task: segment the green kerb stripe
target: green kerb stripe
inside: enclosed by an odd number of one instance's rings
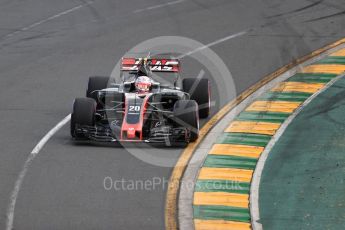
[[[243,133],[223,133],[223,134],[219,136],[216,143],[223,144],[236,144],[245,145],[256,146],[265,147],[271,139],[270,135],[253,134]]]
[[[295,92],[269,92],[271,91],[264,93],[259,99],[263,100],[274,101],[284,101],[299,102],[303,102],[312,95],[311,93]]]
[[[330,74],[312,73],[298,73],[288,79],[287,81],[299,82],[314,83],[326,83],[333,79],[333,78],[337,76],[337,74]]]
[[[254,170],[258,159],[250,158],[234,156],[214,155],[208,155],[204,163],[203,167],[225,168],[232,168],[243,169]]]
[[[339,56],[331,56],[327,57],[315,63],[318,64],[341,64],[339,65],[344,64],[345,66],[345,57]]]
[[[288,118],[290,114],[288,113],[284,113],[264,112],[251,112],[243,111],[235,118],[236,120],[247,121],[265,122],[278,123],[282,123],[284,122],[286,118]]]
[[[249,223],[250,221],[250,214],[249,209],[244,208],[240,208],[223,206],[210,206],[202,205],[200,206],[194,206],[194,219],[199,219],[214,220],[219,219],[217,220],[236,221]]]
[[[224,192],[242,194],[249,194],[250,188],[250,183],[222,180],[198,180],[195,186],[194,192]]]

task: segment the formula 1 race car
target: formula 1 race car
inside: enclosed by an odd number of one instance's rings
[[[104,142],[135,142],[164,143],[168,145],[172,143],[187,143],[195,141],[199,134],[199,118],[207,118],[210,113],[210,87],[209,80],[204,78],[186,78],[181,81],[179,76],[180,64],[179,59],[145,58],[122,58],[121,67],[121,80],[117,83],[111,77],[90,77],[86,94],[86,98],[76,98],[74,102],[71,117],[70,129],[72,137],[79,140],[88,140]],[[154,71],[175,76],[170,84],[164,84],[159,82]]]

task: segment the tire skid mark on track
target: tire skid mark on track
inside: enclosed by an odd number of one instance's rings
[[[325,0],[318,0],[320,1],[313,2],[310,4],[301,8],[290,11],[283,13],[276,14],[271,16],[267,16],[267,18],[273,18],[287,15],[296,13],[307,10],[320,4]]]
[[[41,20],[32,24],[14,31],[14,32],[5,35],[0,39],[3,41],[9,38],[22,32],[24,32],[36,27],[40,25],[48,22],[73,12],[78,10],[84,7],[94,3],[94,1],[89,1],[87,2],[79,5],[54,15],[47,18]]]
[[[49,131],[39,142],[31,152],[28,157],[24,164],[22,169],[19,174],[16,180],[14,188],[11,194],[10,201],[6,214],[7,218],[6,225],[6,230],[12,230],[13,226],[15,207],[18,196],[20,190],[26,174],[30,165],[35,158],[39,153],[40,151],[49,140],[52,137],[65,125],[69,122],[71,118],[71,114],[69,114]],[[240,36],[245,35],[248,31],[244,31],[219,39],[204,46],[202,46],[188,53],[181,55],[180,59],[181,58],[190,55],[207,48]]]
[[[336,13],[328,15],[325,16],[312,19],[310,19],[302,22],[314,22],[318,21],[332,18],[345,15],[345,10],[337,13]]]
[[[207,44],[196,49],[192,51],[186,53],[177,57],[179,59],[181,59],[187,56],[189,56],[195,53],[205,49],[224,42],[228,40],[234,39],[235,38],[240,37],[247,34],[247,33],[251,31],[251,29],[247,29],[234,34],[232,34],[223,38],[219,39]]]
[[[181,183],[181,179],[185,172],[186,167],[181,167],[182,162],[186,163],[190,161],[195,151],[196,155],[198,155],[196,160],[203,158],[196,150],[198,144],[191,145],[183,152],[177,164],[180,167],[175,167],[169,182],[166,204],[166,229],[178,229],[178,224],[181,229],[180,221],[183,219],[182,227],[187,227],[188,230],[191,226],[200,225],[196,223],[189,224],[189,220],[191,211],[189,207],[191,200],[193,200],[193,196],[184,196],[180,198],[181,193],[179,185]],[[291,69],[296,68],[301,64],[312,60],[325,53],[327,53],[344,43],[345,39],[342,39],[317,50],[307,55],[297,59],[279,69],[275,72],[267,76],[244,92],[220,110],[211,120],[213,120],[213,125],[206,130],[202,131],[203,135],[206,135],[213,126],[217,123],[230,111],[248,97],[263,86]],[[276,122],[283,118],[274,113],[269,113],[263,118]],[[199,168],[194,166],[188,173],[188,180],[195,177],[195,172],[194,170]],[[177,214],[176,212],[177,202],[178,197],[183,204],[179,203],[179,208],[184,209]],[[258,214],[258,208],[250,206],[254,214]],[[246,113],[241,118],[243,121],[243,118],[250,119],[254,119]],[[292,100],[295,101],[299,101],[301,96],[306,96],[304,95],[298,94],[298,100]],[[184,189],[183,194],[189,193],[189,189]],[[252,215],[252,219],[256,219],[256,215]],[[244,217],[248,222],[248,215]],[[286,98],[286,94],[280,95]],[[178,192],[175,193],[176,187],[177,187]],[[211,178],[202,178],[208,180]],[[289,104],[291,99],[288,98]],[[299,76],[304,74],[296,74]],[[311,79],[313,84],[315,82]],[[248,144],[247,142],[242,144]],[[204,145],[202,148],[206,148]],[[218,225],[220,223],[214,223]],[[227,224],[233,224],[232,222]]]
[[[258,204],[260,180],[262,171],[269,152],[289,124],[300,111],[314,98],[330,86],[339,78],[344,76],[345,68],[342,61],[343,57],[334,58],[334,52],[331,60],[342,63],[340,64],[333,64],[323,63],[323,60],[329,60],[329,55],[322,57],[318,62],[323,64],[315,65],[315,61],[297,70],[289,78],[303,73],[305,78],[302,82],[284,81],[279,83],[264,94],[265,100],[259,99],[254,100],[247,108],[241,111],[249,112],[248,108],[255,108],[255,112],[262,114],[268,112],[272,112],[271,102],[276,102],[277,98],[273,96],[275,92],[283,93],[289,92],[293,95],[296,94],[298,101],[301,93],[309,93],[309,97],[304,99],[303,103],[298,102],[286,111],[273,111],[280,112],[291,115],[285,120],[280,123],[270,123],[267,121],[253,121],[248,116],[247,120],[237,121],[236,117],[218,138],[214,143],[218,144],[225,144],[248,145],[254,148],[258,146],[265,147],[265,149],[257,159],[250,157],[239,157],[228,152],[224,155],[221,151],[217,154],[208,154],[200,169],[225,170],[223,169],[236,170],[249,169],[254,171],[254,175],[250,177],[253,184],[250,187],[250,193],[245,196],[240,186],[235,186],[224,192],[224,187],[214,186],[218,181],[225,180],[232,185],[243,181],[231,178],[218,174],[213,180],[213,187],[198,189],[194,191],[193,202],[194,218],[203,220],[208,227],[194,223],[195,229],[215,229],[219,227],[219,223],[208,223],[207,221],[211,219],[217,219],[220,221],[232,221],[236,223],[228,223],[226,227],[231,228],[239,222],[251,223],[252,226],[248,225],[242,229],[262,229],[259,214]],[[226,217],[222,216],[224,207],[228,207],[232,209],[245,208],[247,213],[251,213],[252,218],[244,219],[237,219],[237,214],[231,214]],[[307,76],[309,72],[314,76],[313,74],[334,74],[338,76],[332,79],[327,83],[323,83],[305,82],[311,79]],[[215,212],[200,212],[198,211],[206,206],[211,210],[217,210],[218,214],[217,218],[214,217]],[[200,177],[200,172],[197,182],[198,184],[205,183],[204,177]],[[285,101],[278,98],[279,103],[290,104],[289,100]],[[341,48],[337,53],[344,53],[344,44]],[[212,180],[207,177],[207,182],[212,184]],[[262,105],[260,106],[256,105],[259,101]],[[259,142],[259,136],[262,140],[262,143]],[[288,87],[289,84],[295,86],[293,87]],[[247,187],[244,191],[248,192]]]
[[[140,9],[134,10],[133,13],[139,13],[145,11],[152,10],[164,7],[171,5],[172,5],[184,2],[186,0],[176,0],[178,1],[173,1],[162,4],[155,5],[148,7]]]

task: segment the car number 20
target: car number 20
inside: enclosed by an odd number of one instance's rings
[[[141,108],[141,106],[129,106],[129,111],[132,112],[139,112]]]

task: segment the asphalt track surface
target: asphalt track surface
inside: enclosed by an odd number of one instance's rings
[[[211,47],[223,60],[230,70],[234,79],[237,95],[241,92],[281,66],[322,46],[345,36],[344,2],[339,0],[310,1],[294,0],[289,1],[227,0],[208,1],[204,0],[163,2],[151,0],[113,1],[109,0],[81,1],[26,0],[0,0],[0,125],[0,211],[0,228],[4,229],[6,225],[6,214],[14,184],[31,150],[44,135],[70,112],[73,99],[84,95],[88,75],[109,75],[118,59],[128,50],[142,41],[159,36],[168,35],[188,37],[207,44],[239,32],[250,30],[245,35],[219,43]],[[13,229],[164,229],[164,208],[166,187],[160,186],[152,190],[108,191],[103,187],[104,178],[108,176],[116,180],[151,180],[155,177],[169,179],[172,168],[156,166],[140,160],[121,148],[115,148],[74,144],[70,139],[68,126],[64,126],[47,144],[31,164],[18,195],[14,216]],[[182,149],[148,149],[156,154],[161,154],[176,161]],[[184,66],[185,73],[197,75],[200,69]],[[213,89],[214,95],[228,89]],[[224,103],[233,98],[219,98]]]

